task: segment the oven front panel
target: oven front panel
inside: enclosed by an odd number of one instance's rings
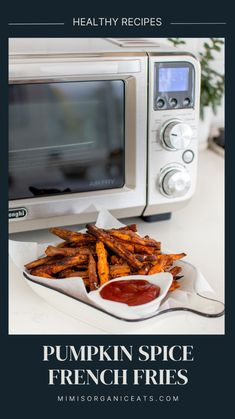
[[[9,62],[9,157],[9,232],[14,232],[38,229],[52,226],[78,224],[95,220],[99,209],[106,208],[117,217],[124,217],[141,215],[146,204],[147,102],[147,57],[146,53],[109,54],[105,54],[44,56],[11,56]]]
[[[9,199],[12,200],[62,194],[118,188],[124,187],[125,179],[124,152],[124,107],[125,85],[123,80],[85,81],[50,83],[14,84],[9,86]]]

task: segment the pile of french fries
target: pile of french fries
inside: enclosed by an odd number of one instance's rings
[[[173,266],[174,262],[186,256],[186,253],[174,254],[165,254],[161,253],[161,243],[153,239],[148,236],[142,237],[137,233],[137,228],[135,224],[128,225],[118,229],[101,229],[92,224],[87,224],[87,231],[83,233],[57,228],[51,228],[50,232],[64,241],[55,246],[48,246],[45,251],[45,256],[41,258],[26,264],[25,268],[33,275],[46,278],[55,279],[77,277],[82,278],[88,291],[96,290],[102,285],[113,279],[130,275],[150,275],[161,272],[170,272],[173,276],[173,281],[169,291],[173,291],[180,286],[178,280],[182,268],[178,266]]]

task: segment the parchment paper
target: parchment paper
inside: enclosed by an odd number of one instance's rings
[[[183,305],[187,304],[189,295],[197,293],[213,293],[214,291],[204,277],[197,268],[187,262],[177,261],[177,266],[181,266],[183,268],[182,275],[184,276],[180,281],[180,288],[168,294],[161,304],[160,309],[162,310],[176,307],[180,303]],[[55,244],[53,242],[40,244],[33,242],[22,242],[9,240],[9,255],[13,262],[22,272],[26,272],[24,266],[25,264],[42,256],[46,247],[51,244]],[[50,279],[38,277],[31,275],[27,272],[28,277],[37,283],[46,285],[57,290],[60,290],[71,296],[92,304],[94,303],[90,300],[82,279],[78,278]],[[96,225],[101,228],[118,228],[125,225],[121,223],[106,210],[102,209],[99,213],[97,218]]]

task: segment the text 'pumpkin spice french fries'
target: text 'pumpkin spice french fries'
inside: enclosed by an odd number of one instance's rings
[[[182,268],[173,264],[187,255],[185,253],[173,254],[165,254],[161,253],[161,243],[147,236],[141,237],[137,232],[137,226],[133,224],[117,229],[101,229],[92,224],[87,224],[87,231],[83,233],[57,228],[51,228],[50,232],[63,240],[65,240],[57,245],[49,246],[45,249],[45,256],[26,264],[25,267],[32,275],[52,279],[57,279],[79,277],[83,280],[88,291],[96,290],[102,285],[113,279],[123,277],[130,275],[150,275],[161,272],[170,272],[173,276],[173,281],[169,291],[173,291],[180,287],[178,275],[182,272]]]

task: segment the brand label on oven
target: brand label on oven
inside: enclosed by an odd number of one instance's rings
[[[106,186],[114,185],[115,181],[115,179],[110,179],[110,178],[108,179],[104,179],[92,180],[89,182],[89,186],[95,187]]]
[[[26,217],[28,212],[26,208],[22,207],[22,208],[9,209],[8,212],[8,216],[9,220],[11,219],[15,219],[22,218]]]

